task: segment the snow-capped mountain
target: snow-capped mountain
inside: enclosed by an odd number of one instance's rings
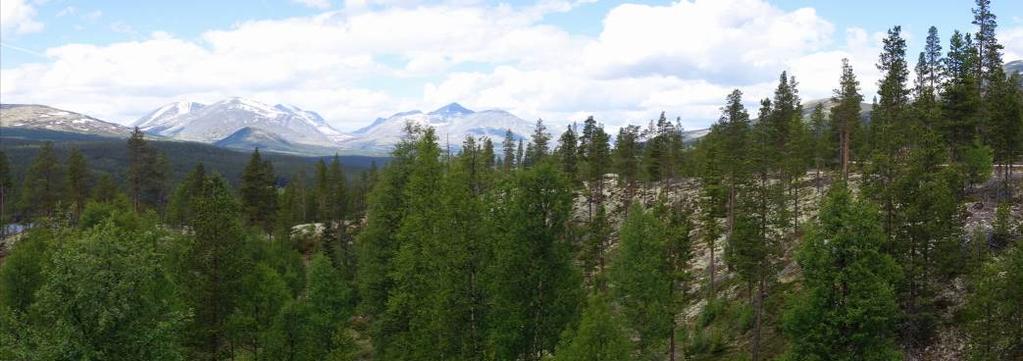
[[[252,128],[273,135],[290,144],[305,144],[330,147],[351,137],[331,127],[317,113],[301,109],[295,106],[280,104],[273,106],[245,98],[234,97],[207,105],[185,101],[168,104],[157,109],[136,121],[135,125],[149,133],[185,140],[215,143],[245,128]]]
[[[379,118],[367,127],[352,132],[353,138],[340,143],[342,148],[351,150],[385,152],[389,151],[403,136],[406,123],[410,122],[417,125],[434,127],[441,144],[450,141],[452,148],[458,148],[466,136],[471,135],[477,138],[489,137],[497,143],[504,138],[506,131],[510,129],[516,138],[526,137],[533,131],[534,123],[528,122],[512,114],[502,110],[493,110],[473,111],[464,107],[457,103],[452,103],[426,114],[417,110],[399,113],[386,118]]]
[[[171,103],[160,107],[139,119],[131,125],[138,127],[145,132],[154,133],[158,133],[177,124],[177,119],[186,117],[193,112],[201,109],[204,105],[196,102],[188,101],[178,101],[180,102]]]
[[[12,104],[0,104],[0,127],[47,130],[95,135],[113,137],[128,137],[133,130],[124,126],[104,121],[82,114],[40,105]]]

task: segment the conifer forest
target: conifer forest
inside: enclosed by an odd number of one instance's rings
[[[898,24],[887,29],[877,58],[877,95],[865,94],[859,71],[848,61],[834,64],[833,96],[816,102],[801,99],[798,75],[779,70],[772,97],[752,100],[738,89],[720,96],[718,118],[702,137],[689,137],[677,115],[663,113],[648,123],[611,128],[592,116],[566,127],[550,127],[539,119],[530,135],[446,137],[431,126],[409,122],[388,156],[355,165],[340,156],[302,158],[253,147],[233,167],[204,159],[202,151],[169,151],[164,139],[139,130],[87,156],[84,143],[3,139],[0,155],[0,360],[518,360],[525,361],[696,360],[803,361],[906,360],[1023,360],[1023,77],[1005,67],[997,25],[1016,14],[994,15],[989,0],[975,0],[970,28],[909,39]],[[104,151],[125,155],[114,163],[95,163]],[[924,44],[920,54],[906,54],[910,42]]]

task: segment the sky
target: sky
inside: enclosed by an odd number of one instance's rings
[[[770,96],[782,70],[796,77],[803,101],[827,97],[838,84],[841,58],[849,58],[868,100],[874,95],[879,74],[875,67],[882,37],[891,26],[901,25],[909,44],[908,58],[913,65],[930,25],[937,26],[946,48],[953,29],[974,33],[970,0],[870,0],[848,1],[770,0],[701,0],[620,2],[599,0],[545,0],[492,2],[476,0],[208,0],[146,1],[124,0],[0,0],[0,102],[44,104],[127,125],[163,104],[183,100],[209,103],[237,95],[272,104],[285,103],[318,112],[339,130],[355,130],[378,118],[413,109],[428,111],[455,101],[473,110],[501,108],[528,120],[541,118],[554,130],[592,115],[610,128],[646,123],[664,111],[671,118],[679,117],[685,129],[705,128],[720,116],[720,108],[731,89],[743,90],[748,107],[755,109],[758,99]],[[1023,1],[991,0],[1006,61],[1023,59]]]

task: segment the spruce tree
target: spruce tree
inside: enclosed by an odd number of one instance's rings
[[[241,206],[247,222],[251,226],[258,227],[269,234],[272,230],[274,225],[273,217],[277,214],[276,203],[277,194],[275,184],[275,178],[272,167],[268,160],[263,160],[257,147],[253,152],[248,163],[243,171],[239,191],[241,198]]]
[[[222,359],[227,353],[225,347],[227,339],[226,324],[227,318],[237,305],[239,292],[244,275],[250,268],[249,260],[244,251],[245,240],[238,203],[231,193],[226,182],[220,176],[211,176],[206,179],[201,190],[193,197],[191,226],[193,233],[186,254],[182,283],[186,283],[189,305],[194,309],[194,313],[189,343],[193,349],[193,359]]]
[[[561,170],[568,178],[574,182],[578,180],[578,138],[573,125],[568,126],[566,130],[559,138],[559,145],[555,152],[561,166]]]
[[[538,119],[532,135],[531,134],[530,151],[525,156],[527,166],[539,163],[549,152],[549,146],[548,144],[551,137],[543,123],[543,119]]]
[[[893,260],[881,251],[885,238],[877,211],[861,200],[855,200],[845,186],[837,185],[830,191],[821,211],[818,222],[810,230],[797,255],[798,262],[803,272],[804,289],[790,302],[784,316],[783,327],[791,342],[788,357],[793,360],[897,360],[902,357],[895,345],[894,332],[898,314],[892,282],[897,278],[898,270]]]
[[[511,171],[515,166],[515,143],[514,136],[510,129],[506,129],[505,137],[502,143],[503,150],[502,159],[502,164],[504,172],[507,173]]]

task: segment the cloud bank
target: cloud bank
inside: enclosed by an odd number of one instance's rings
[[[316,16],[241,22],[228,29],[208,30],[193,40],[158,31],[139,40],[100,45],[68,44],[44,50],[46,61],[1,69],[0,92],[6,102],[39,103],[62,107],[127,124],[157,106],[180,98],[211,102],[226,96],[245,96],[268,102],[285,102],[318,111],[340,129],[357,129],[379,116],[410,109],[431,109],[455,100],[471,108],[502,108],[528,119],[542,117],[556,129],[592,114],[612,128],[629,123],[644,124],[662,110],[681,118],[687,128],[703,128],[717,118],[725,95],[733,88],[743,89],[750,104],[771,94],[779,72],[787,70],[798,79],[804,100],[828,96],[838,82],[841,57],[851,58],[866,94],[873,94],[877,77],[875,65],[880,35],[856,28],[839,29],[808,7],[787,12],[761,0],[699,0],[660,5],[620,4],[605,15],[599,36],[577,35],[543,21],[552,13],[569,11],[585,2],[546,0],[527,6],[488,5],[472,2],[421,4],[415,2],[350,0],[340,10],[324,11]],[[32,9],[22,1],[4,1],[3,28],[20,32],[41,30]],[[1023,53],[1023,27],[1003,32],[1007,58]],[[316,8],[331,7],[328,1],[300,1]]]

